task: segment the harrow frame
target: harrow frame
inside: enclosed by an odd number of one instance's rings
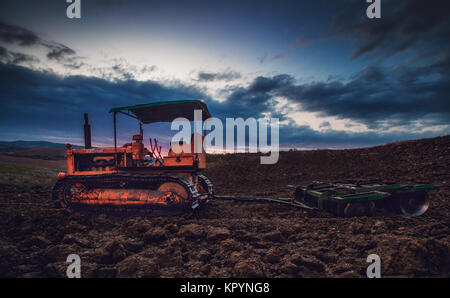
[[[438,187],[433,184],[412,184],[390,183],[366,182],[336,182],[330,183],[315,181],[315,182],[303,185],[287,185],[296,189],[293,198],[280,197],[237,196],[233,195],[214,195],[214,199],[228,200],[280,203],[307,210],[324,210],[341,217],[362,216],[369,216],[373,215],[376,209],[384,209],[396,213],[401,213],[405,215],[416,216],[423,214],[428,208],[428,199],[427,192]]]
[[[390,183],[366,182],[358,182],[354,183],[346,182],[340,182],[328,183],[316,181],[310,184],[297,186],[294,195],[295,199],[322,210],[328,211],[339,216],[350,216],[373,215],[376,208],[384,209],[396,213],[402,213],[405,215],[417,216],[423,214],[428,208],[428,201],[427,192],[438,187],[433,184],[412,184]]]

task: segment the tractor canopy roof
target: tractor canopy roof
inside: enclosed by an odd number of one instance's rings
[[[135,115],[135,117],[143,123],[146,124],[157,122],[172,122],[175,118],[182,117],[187,119],[190,121],[194,121],[194,110],[202,110],[202,119],[204,120],[211,117],[206,105],[206,104],[199,100],[178,100],[174,101],[154,102],[146,104],[141,104],[130,106],[116,108],[112,108],[109,112],[119,112],[127,114],[126,112],[130,112]]]

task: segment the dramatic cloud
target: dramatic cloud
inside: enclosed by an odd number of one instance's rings
[[[76,53],[74,50],[62,44],[54,42],[50,42],[40,38],[37,34],[27,29],[23,28],[19,26],[11,25],[0,21],[0,41],[7,43],[17,43],[21,46],[31,46],[38,45],[43,46],[49,50],[47,54],[47,58],[51,60],[63,61],[72,63],[69,66],[73,64],[73,60]],[[71,57],[68,59],[66,58]]]
[[[5,63],[20,64],[26,62],[37,62],[40,60],[39,59],[33,56],[22,53],[9,51],[5,48],[1,46],[0,47],[0,61]]]
[[[212,73],[214,72],[199,72],[198,75],[198,81],[210,82],[213,81],[229,81],[241,78],[241,74],[238,72],[227,70],[228,71]]]
[[[0,40],[7,43],[17,43],[22,46],[29,46],[38,44],[41,40],[35,33],[31,31],[18,26],[10,25],[0,21]]]
[[[112,69],[116,75],[118,75],[120,79],[127,80],[131,80],[135,79],[134,75],[129,71],[129,67],[127,67],[119,63],[112,66]]]
[[[11,64],[0,63],[0,94],[2,94],[0,104],[0,135],[10,134],[13,127],[15,133],[28,133],[31,137],[61,134],[66,136],[70,135],[79,136],[82,113],[87,112],[91,114],[92,122],[95,126],[94,131],[96,135],[103,139],[111,134],[111,115],[107,112],[111,107],[124,106],[161,100],[174,100],[185,99],[208,98],[193,86],[173,85],[168,87],[153,81],[139,82],[134,80],[112,81],[93,77],[79,76],[71,76],[63,77],[52,73],[36,71],[31,69]]]
[[[168,86],[153,81],[139,82],[131,79],[111,81],[94,77],[78,76],[63,77],[50,73],[37,71],[11,64],[0,64],[0,93],[2,97],[0,104],[1,117],[0,118],[0,136],[11,138],[11,133],[22,136],[26,134],[34,138],[45,138],[59,136],[63,139],[70,136],[81,141],[82,113],[87,112],[91,115],[94,138],[107,143],[111,135],[111,115],[106,112],[112,107],[123,106],[160,100],[172,100],[204,98],[213,116],[223,119],[227,117],[260,117],[266,112],[273,112],[276,102],[272,97],[279,93],[287,95],[295,91],[295,95],[303,99],[302,95],[315,93],[326,98],[331,94],[343,94],[349,89],[348,84],[330,83],[332,86],[322,85],[318,87],[296,85],[294,80],[289,76],[285,75],[276,76],[271,78],[259,77],[246,88],[236,88],[225,101],[221,103],[213,100],[196,87],[179,84]],[[354,133],[332,130],[325,121],[322,126],[328,128],[322,132],[315,131],[308,126],[301,126],[291,122],[280,127],[280,142],[286,147],[349,147],[370,145],[411,138],[432,136],[432,133],[378,133],[374,132]],[[136,122],[125,124],[121,122],[119,126],[129,132],[136,129]],[[152,136],[157,137],[158,132],[151,132]],[[273,115],[281,118],[285,115]],[[310,90],[302,92],[302,88]],[[381,111],[381,107],[373,106]],[[292,95],[292,100],[298,99]],[[335,107],[340,105],[331,103]],[[332,88],[334,84],[339,86]]]
[[[367,5],[364,1],[350,5],[343,11],[335,16],[332,26],[335,34],[344,36],[355,42],[356,47],[350,57],[355,58],[378,51],[385,57],[388,57],[411,48],[422,46],[422,43],[433,46],[430,40],[436,39],[440,39],[448,45],[448,30],[450,22],[448,16],[447,5],[449,1],[443,0],[430,1],[414,0],[402,1],[383,2],[382,15],[381,19],[367,19],[363,13],[355,14],[355,11],[364,12]]]
[[[48,44],[47,47],[52,50],[47,54],[47,57],[50,59],[54,59],[59,61],[66,57],[67,56],[75,55],[76,53],[75,51],[61,44]]]
[[[284,86],[293,83],[293,79],[287,75],[280,75],[272,78],[258,77],[247,87],[233,87],[228,91],[231,91],[225,102],[211,102],[210,104],[215,111],[222,117],[244,117],[242,118],[254,117],[258,118],[263,117],[263,113],[271,112],[273,117],[283,118],[283,115],[275,113],[275,107],[277,103],[273,98],[274,94],[272,91],[278,90]]]
[[[367,67],[347,81],[334,80],[330,81],[321,81],[304,84],[296,84],[294,78],[288,75],[280,75],[272,77],[257,77],[252,84],[245,88],[238,88],[233,92],[225,103],[229,106],[229,111],[236,110],[246,116],[246,112],[256,114],[273,110],[275,97],[280,96],[300,105],[302,111],[316,112],[323,116],[333,116],[344,119],[351,119],[365,124],[372,128],[378,128],[382,125],[405,125],[432,114],[434,124],[450,124],[450,103],[448,99],[450,95],[450,84],[449,77],[439,71],[449,62],[445,60],[420,68],[403,67],[388,71],[379,67]]]

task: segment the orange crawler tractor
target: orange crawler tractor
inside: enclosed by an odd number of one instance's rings
[[[194,153],[193,147],[194,134],[191,139],[191,150],[185,150],[178,154],[180,148],[186,148],[186,144],[172,144],[167,157],[161,155],[161,149],[156,139],[150,139],[150,149],[145,148],[143,141],[143,133],[142,124],[146,124],[158,122],[170,122],[179,117],[187,118],[190,122],[194,120],[194,110],[202,110],[202,120],[211,117],[207,108],[203,102],[195,100],[184,100],[180,101],[159,102],[111,109],[114,121],[114,147],[108,148],[92,148],[90,128],[87,114],[85,114],[84,134],[85,138],[85,149],[75,149],[67,143],[67,173],[59,173],[59,179],[53,190],[53,199],[57,206],[70,213],[78,211],[110,212],[114,213],[153,216],[157,216],[191,214],[194,210],[213,196],[212,184],[204,175],[199,174],[206,166],[206,156],[204,152]],[[133,135],[131,142],[118,147],[117,141],[116,118],[119,113],[139,120],[139,134]],[[176,150],[174,146],[184,145]]]

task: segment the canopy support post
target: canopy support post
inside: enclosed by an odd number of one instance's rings
[[[114,133],[114,142],[115,156],[115,160],[116,170],[118,165],[117,154],[117,140],[116,123],[116,118],[117,112],[114,112],[113,117]]]

